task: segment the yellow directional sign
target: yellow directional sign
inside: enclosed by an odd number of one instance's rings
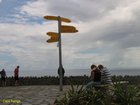
[[[60,39],[57,37],[52,37],[46,41],[49,43],[54,42],[56,42]]]
[[[46,41],[49,43],[57,42],[59,40],[49,39]]]
[[[75,29],[77,28],[73,26],[68,26],[62,25],[61,28],[61,32],[64,33],[75,33],[79,31]]]
[[[45,19],[52,20],[58,20],[59,19],[58,16],[44,16]],[[70,19],[66,18],[60,17],[60,20],[64,22],[70,23],[72,21]]]
[[[58,36],[59,34],[55,32],[48,32],[47,35],[50,36]]]
[[[68,30],[72,30],[77,28],[73,26],[71,26],[63,25],[62,24],[61,29]]]
[[[49,43],[56,42],[59,40],[59,36],[58,33],[53,32],[49,32],[46,34],[52,37],[46,41]]]
[[[77,30],[71,30],[67,31],[62,31],[62,33],[75,33],[79,31]]]

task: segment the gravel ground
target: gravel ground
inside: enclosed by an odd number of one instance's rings
[[[25,86],[9,87],[0,87],[0,105],[53,105],[53,103],[57,97],[59,97],[63,95],[70,87],[71,86],[63,86],[63,90],[61,93],[59,90],[59,86],[52,85],[50,86]]]

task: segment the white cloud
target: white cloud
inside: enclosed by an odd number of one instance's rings
[[[22,6],[21,9],[21,11],[19,11],[23,14],[26,14],[30,16],[33,16],[42,17],[46,14],[48,14],[47,9],[47,3],[45,3],[45,0],[38,0],[36,1],[31,1],[27,2],[27,4]]]
[[[28,1],[27,4],[22,6],[20,12],[22,14],[16,14],[15,17],[19,19],[21,18],[21,23],[17,24],[3,23],[0,24],[0,36],[1,42],[0,51],[5,52],[11,55],[16,59],[12,62],[11,66],[15,66],[16,64],[20,64],[24,70],[29,70],[50,69],[57,69],[58,65],[58,47],[56,47],[56,43],[49,44],[45,42],[49,37],[44,34],[49,31],[57,31],[57,22],[43,20],[45,21],[41,25],[41,23],[37,24],[37,22],[32,24],[23,20],[29,17],[42,17],[42,21],[44,15],[60,15],[72,19],[72,23],[66,24],[76,26],[79,31],[78,33],[62,34],[62,44],[63,64],[66,69],[87,68],[93,63],[97,64],[101,63],[111,68],[122,67],[127,68],[136,67],[140,67],[138,62],[140,57],[140,47],[139,38],[140,40],[139,32],[140,34],[139,27],[140,27],[139,23],[140,1],[134,0],[133,2],[130,0],[118,1],[120,0],[114,1],[110,0],[102,1],[95,0],[95,1],[90,0],[86,1],[82,0],[80,2],[75,0],[71,1],[67,1],[61,0],[59,2],[54,0],[48,1],[44,0]],[[3,65],[8,65],[7,60],[1,61]],[[23,14],[28,16],[23,17]]]
[[[24,69],[39,69],[40,65],[43,65],[44,62],[44,66],[41,67],[41,69],[46,68],[46,62],[48,66],[50,62],[51,64],[51,59],[52,59],[49,52],[54,51],[54,55],[55,53],[56,46],[48,45],[46,42],[46,40],[49,38],[44,34],[47,32],[46,28],[51,30],[53,28],[53,25],[50,25],[51,26],[47,28],[47,27],[45,24],[41,26],[42,25],[33,25],[23,24],[25,25],[19,24],[1,24],[1,29],[0,27],[1,33],[1,37],[0,35],[1,40],[1,44],[2,43],[0,48],[2,52],[9,52],[16,60],[17,61],[12,63],[15,63],[12,65],[19,64],[24,66]],[[53,62],[57,59],[55,58],[54,58],[52,62]],[[55,55],[52,56],[55,57]],[[51,66],[48,67],[51,68]],[[43,58],[45,57],[46,59]],[[50,27],[52,26],[52,28]],[[53,54],[52,52],[51,54]],[[47,62],[46,60],[47,58]],[[6,43],[3,43],[4,42]]]

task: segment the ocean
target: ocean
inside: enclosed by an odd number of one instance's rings
[[[38,76],[36,77],[45,76],[57,76],[58,74],[57,75],[57,70],[31,70],[27,71],[23,70],[20,70],[20,76]],[[132,75],[132,76],[136,75],[140,75],[140,69],[111,69],[109,70],[111,75],[123,75],[121,76],[128,75]],[[90,75],[90,71],[92,70],[88,69],[70,69],[66,70],[65,68],[65,76],[77,76],[88,75],[88,76]],[[6,71],[7,76],[10,77],[8,76],[12,76],[14,75],[13,71]]]

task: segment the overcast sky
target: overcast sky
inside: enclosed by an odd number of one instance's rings
[[[140,4],[140,0],[0,0],[0,69],[4,68],[8,71],[14,70],[17,65],[20,65],[22,71],[33,70],[48,70],[48,73],[55,73],[59,65],[59,53],[57,43],[46,43],[46,40],[50,38],[45,34],[50,31],[57,32],[58,26],[57,21],[52,21],[46,20],[42,17],[47,15],[60,16],[71,19],[73,21],[70,23],[61,23],[63,24],[76,26],[79,31],[78,33],[62,33],[62,45],[63,65],[66,70],[75,69],[89,69],[91,64],[102,64],[106,66],[111,69],[118,68],[140,68]]]

